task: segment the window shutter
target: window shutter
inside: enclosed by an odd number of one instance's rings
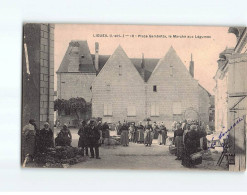
[[[132,105],[130,105],[129,107],[128,105],[127,112],[127,116],[136,116],[136,107]]]
[[[151,102],[151,116],[155,116],[155,102]]]
[[[108,104],[108,113],[106,114],[111,115],[112,115],[112,104]]]
[[[104,104],[104,115],[107,115],[107,104]]]
[[[182,114],[181,103],[182,102],[173,102],[173,114]]]
[[[159,116],[159,106],[157,102],[155,105],[155,112],[156,116]]]

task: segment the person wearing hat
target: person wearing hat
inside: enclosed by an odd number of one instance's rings
[[[53,141],[53,132],[50,128],[50,126],[48,122],[45,122],[44,124],[44,128],[39,131],[39,138],[38,151],[42,153],[45,153],[47,150],[47,148],[50,148],[54,146]]]
[[[128,133],[129,135],[127,123],[125,120],[120,130],[121,132],[121,140],[120,138],[121,145],[126,146],[130,145],[129,144],[129,138]]]
[[[165,145],[166,144],[167,132],[166,128],[163,122],[162,122],[159,128],[158,134],[159,132],[158,139],[158,143],[159,145],[163,145],[164,144]]]
[[[137,126],[136,139],[137,143],[144,143],[144,126],[142,125],[142,121],[140,121],[138,127]]]
[[[86,156],[88,156],[88,133],[86,127],[86,121],[82,121],[81,124],[81,126],[78,132],[79,137],[80,135],[78,143],[78,148],[81,148],[81,155],[84,156],[84,149],[86,153]]]
[[[176,160],[180,160],[182,159],[183,147],[183,135],[184,131],[183,131],[181,123],[177,123],[176,130],[174,131],[174,135],[175,145],[177,149],[176,154],[177,157]]]
[[[72,139],[72,135],[71,134],[70,129],[68,129],[68,125],[66,124],[64,124],[63,127],[58,134],[55,140],[55,145],[58,146],[71,146]]]
[[[144,136],[144,145],[147,146],[151,147],[153,139],[153,129],[151,125],[147,125],[145,129]]]
[[[100,139],[102,139],[100,132],[97,128],[96,125],[96,121],[92,120],[90,120],[90,122],[88,126],[87,125],[86,130],[88,133],[88,144],[90,148],[91,157],[89,158],[94,158],[96,155],[96,159],[102,159],[99,156],[99,151]]]
[[[134,123],[131,123],[129,129],[129,140],[132,142],[134,142],[135,128],[135,127]]]
[[[35,121],[34,119],[30,119],[29,122],[29,124],[25,125],[22,130],[22,138],[23,154],[23,158],[27,158],[28,156],[29,160],[32,160],[34,157],[35,153],[35,149],[36,141],[35,142],[36,136],[36,130],[37,130],[36,126]]]

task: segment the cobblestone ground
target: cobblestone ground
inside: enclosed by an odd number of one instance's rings
[[[151,147],[146,147],[142,144],[130,143],[129,147],[117,146],[104,146],[100,147],[100,155],[101,159],[90,159],[89,157],[85,157],[85,161],[71,166],[70,168],[76,168],[109,169],[145,169],[156,170],[160,169],[173,170],[226,170],[224,164],[220,167],[216,165],[218,159],[221,153],[212,153],[208,159],[203,161],[202,165],[199,165],[192,169],[187,168],[181,165],[181,161],[175,160],[176,156],[169,154],[169,147],[163,145],[161,146],[157,144],[157,140],[154,140]],[[71,129],[72,137],[72,146],[77,147],[79,137],[76,129]],[[111,135],[115,135],[115,132],[111,132]]]

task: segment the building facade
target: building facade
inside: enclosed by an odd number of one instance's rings
[[[215,76],[216,84],[215,90],[216,94],[215,109],[216,107],[216,118],[215,125],[218,131],[222,132],[227,131],[229,132],[229,146],[228,153],[229,171],[244,171],[246,168],[246,107],[247,101],[246,97],[247,93],[247,81],[246,77],[247,65],[247,31],[246,27],[229,27],[229,33],[235,34],[237,39],[237,43],[235,47],[231,49],[227,49],[222,52],[219,57],[218,64],[218,68],[217,72]]]
[[[64,58],[57,72],[58,78],[58,98],[63,99],[68,99],[72,97],[82,97],[88,102],[92,102],[92,117],[99,117],[108,122],[113,123],[119,121],[123,122],[123,120],[137,122],[142,121],[149,118],[153,121],[161,122],[162,120],[169,128],[174,120],[179,121],[186,119],[193,119],[200,120],[208,124],[209,118],[210,99],[211,95],[194,79],[194,63],[192,58],[190,64],[190,70],[188,71],[177,54],[175,50],[171,47],[164,57],[160,59],[144,58],[144,54],[141,58],[129,58],[121,46],[116,49],[112,55],[99,55],[99,44],[95,43],[95,54],[91,55],[86,41],[72,41],[69,46]],[[70,120],[74,118],[69,115],[65,116],[60,116],[60,120],[66,118]]]
[[[79,41],[75,40],[70,42],[64,57],[59,68],[56,73],[57,73],[57,98],[60,99],[68,100],[71,98],[75,98],[79,97],[84,98],[87,103],[91,103],[92,99],[91,85],[96,76],[96,69],[94,65],[93,59],[88,46],[87,41]],[[68,125],[75,126],[78,124],[78,116],[72,113],[68,112],[61,112],[57,117],[61,124],[67,123]],[[91,110],[89,110],[85,113],[79,114],[81,119],[87,119],[91,117]]]
[[[159,122],[163,121],[169,128],[174,120],[181,121],[185,119],[200,120],[208,124],[209,120],[210,94],[193,78],[194,74],[193,69],[194,64],[191,60],[191,74],[186,68],[172,47],[163,58],[158,61],[151,72],[146,72],[146,67],[145,58],[141,59],[141,68],[136,68],[133,60],[129,59],[121,46],[119,46],[103,67],[98,75],[95,79],[92,85],[92,111],[93,117],[100,117],[109,122],[114,122],[126,120],[138,122],[149,118],[153,121]]]

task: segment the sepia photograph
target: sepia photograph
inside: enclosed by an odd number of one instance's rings
[[[24,23],[22,38],[22,70],[21,135],[21,167],[26,168],[108,169],[141,170],[214,171],[220,171],[241,172],[246,170],[246,151],[247,59],[247,28],[234,26],[181,26],[147,25],[67,24],[57,23]]]

